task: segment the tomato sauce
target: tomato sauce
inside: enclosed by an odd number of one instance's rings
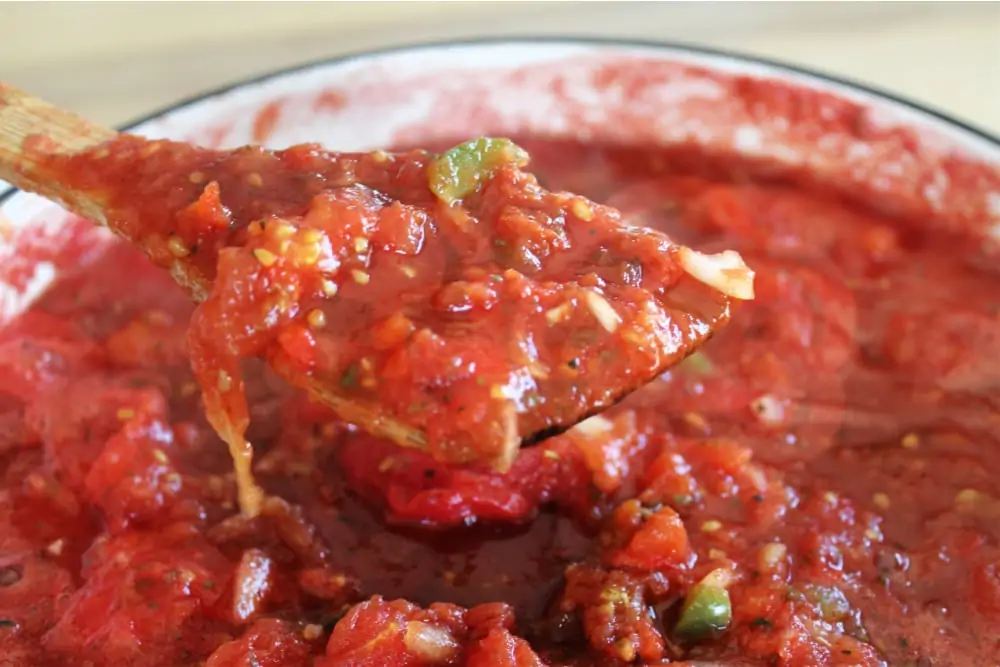
[[[735,247],[756,272],[757,299],[734,304],[732,323],[695,354],[615,407],[516,455],[506,474],[484,465],[458,468],[365,434],[281,382],[262,362],[248,363],[245,378],[257,480],[268,493],[256,518],[239,513],[230,461],[203,415],[184,331],[195,307],[169,277],[123,243],[69,274],[30,311],[0,334],[3,439],[0,444],[0,657],[11,665],[256,666],[466,665],[476,667],[658,665],[983,667],[1000,655],[1000,456],[997,440],[1000,399],[1000,275],[961,256],[972,241],[800,184],[757,177],[749,166],[681,150],[661,151],[526,139],[542,187],[578,192],[706,253]]]
[[[252,515],[259,510],[261,494],[253,483],[241,360],[259,356],[293,385],[306,388],[343,418],[448,463],[486,462],[507,471],[521,445],[557,432],[610,405],[681,360],[729,320],[729,297],[752,298],[752,273],[732,251],[711,258],[645,228],[623,225],[618,212],[576,195],[544,189],[524,168],[528,154],[507,139],[473,139],[436,155],[418,149],[401,153],[335,154],[307,144],[276,152],[252,147],[222,153],[172,141],[153,142],[125,135],[80,154],[45,158],[47,174],[66,188],[100,202],[110,227],[146,251],[202,301],[191,316],[189,351],[210,421],[228,445],[236,465],[242,509]]]

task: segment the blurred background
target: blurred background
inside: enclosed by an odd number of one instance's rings
[[[235,80],[295,64],[354,51],[422,41],[504,35],[591,35],[681,41],[766,56],[856,79],[915,100],[1000,135],[1000,2],[968,2],[513,2],[499,2],[154,2],[132,3],[76,2],[5,2],[0,5],[0,78],[109,124],[120,124],[171,102]]]

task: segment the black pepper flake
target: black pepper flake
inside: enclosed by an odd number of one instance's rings
[[[572,358],[566,363],[569,368],[574,370],[579,369],[580,365],[580,360],[577,358]]]
[[[750,622],[750,626],[754,628],[769,629],[773,627],[773,623],[769,619],[762,617],[757,617]]]
[[[755,502],[760,503],[764,501],[764,498],[762,494],[755,494],[751,499]]]
[[[429,468],[428,468],[424,470],[423,475],[425,479],[433,479],[436,475],[436,470]]]

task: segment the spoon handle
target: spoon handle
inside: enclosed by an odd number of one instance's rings
[[[55,156],[72,156],[86,151],[89,159],[102,160],[100,145],[116,138],[119,133],[91,122],[12,86],[0,82],[0,178],[26,191],[33,192],[56,202],[73,212],[121,233],[113,219],[109,221],[105,208],[96,195],[69,187],[46,171],[45,158]],[[424,450],[428,447],[425,434],[398,421],[385,413],[379,406],[345,398],[312,377],[288,373],[286,379],[293,384],[310,390],[345,420],[362,425],[369,431],[390,438],[403,446]],[[175,278],[199,302],[211,287],[195,266],[182,259],[175,259],[172,271]],[[124,235],[132,242],[141,245],[140,240]]]
[[[69,155],[93,148],[118,136],[115,131],[95,124],[13,86],[0,82],[0,178],[19,188],[58,202],[68,209],[102,224],[106,223],[100,205],[85,194],[65,189],[56,181],[46,177],[42,157],[54,155]]]

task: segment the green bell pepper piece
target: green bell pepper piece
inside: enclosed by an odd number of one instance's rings
[[[674,631],[683,640],[696,641],[726,630],[732,621],[732,606],[729,592],[710,575],[690,590],[682,607],[680,616]]]
[[[455,146],[437,157],[430,165],[430,187],[437,197],[449,205],[462,198],[476,191],[484,181],[490,178],[498,168],[506,164],[514,164],[520,168],[528,163],[528,153],[508,139],[500,138],[479,138]]]

